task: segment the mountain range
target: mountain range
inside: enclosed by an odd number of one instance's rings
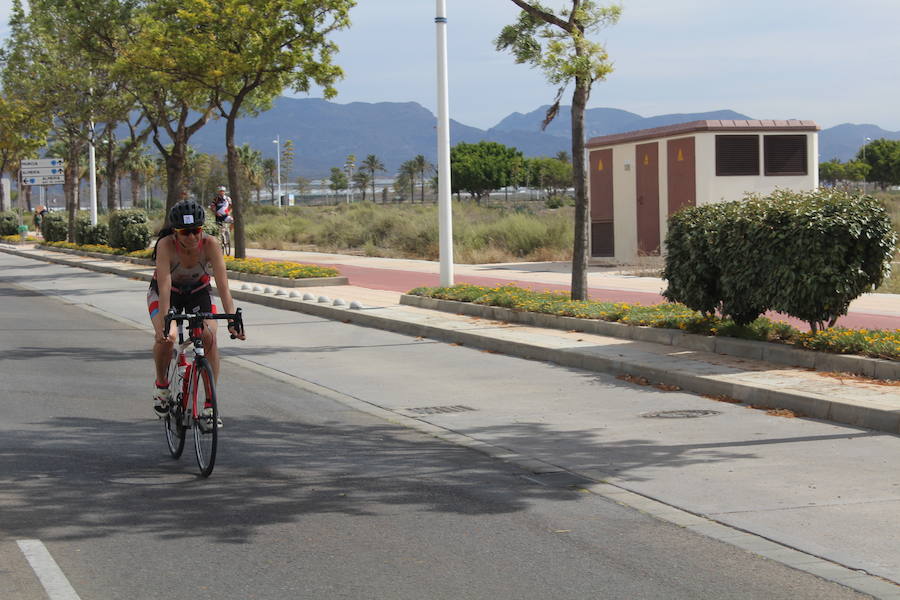
[[[358,161],[373,153],[385,164],[388,175],[396,173],[401,163],[421,153],[433,164],[436,160],[436,116],[418,103],[369,103],[359,102],[340,104],[319,99],[279,97],[271,109],[258,115],[241,118],[236,125],[236,142],[261,150],[264,156],[274,156],[276,149],[273,141],[279,135],[281,142],[292,139],[295,149],[293,176],[316,178],[328,176],[331,167],[342,166],[348,154],[354,154]],[[562,151],[571,152],[569,137],[570,117],[568,106],[561,106],[558,115],[544,132],[540,128],[548,106],[542,106],[526,114],[514,112],[486,131],[451,120],[451,144],[488,140],[515,147],[528,156],[553,156]],[[705,119],[748,119],[755,118],[729,110],[645,117],[625,110],[610,108],[592,108],[585,112],[586,138]],[[867,138],[900,139],[900,132],[887,131],[875,125],[846,123],[820,131],[819,139],[820,161],[836,158],[845,161],[854,157]],[[224,120],[212,120],[190,139],[191,145],[200,152],[224,155]]]

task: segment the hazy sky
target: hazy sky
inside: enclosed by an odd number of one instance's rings
[[[594,37],[605,44],[616,68],[606,81],[594,84],[589,107],[614,107],[647,116],[669,113],[732,109],[755,118],[813,119],[825,128],[845,122],[873,123],[891,131],[900,130],[900,0],[762,0],[740,3],[730,0],[623,0],[622,21]],[[337,59],[347,73],[335,102],[415,101],[434,111],[436,107],[434,0],[360,0],[352,13],[353,27],[335,36],[342,50]],[[503,25],[513,22],[519,10],[508,0],[447,0],[451,117],[467,125],[488,128],[513,111],[528,112],[551,102],[556,91],[537,70],[514,63],[510,55],[494,51],[493,42]],[[6,24],[11,0],[0,0],[0,16]],[[561,7],[563,0],[544,0],[545,5]]]

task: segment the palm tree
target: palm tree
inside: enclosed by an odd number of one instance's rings
[[[246,143],[236,149],[236,151],[241,168],[249,184],[256,192],[257,200],[258,205],[260,201],[260,192],[263,180],[263,168],[262,151],[253,149]]]
[[[367,188],[372,181],[372,178],[368,172],[362,169],[353,174],[352,180],[356,187],[358,187],[362,192],[362,196],[361,201],[365,202]],[[373,191],[373,203],[374,201],[374,189]]]
[[[270,195],[274,204],[276,178],[277,162],[275,158],[267,158],[262,161],[262,178],[265,185],[270,192]]]
[[[361,167],[369,172],[372,195],[372,199],[374,203],[376,197],[375,192],[375,176],[376,172],[385,172],[385,165],[380,161],[376,155],[370,153],[362,162]]]
[[[418,173],[418,169],[414,159],[402,163],[399,174],[399,179],[402,179],[404,183],[408,182],[410,186],[410,202],[413,203],[414,199],[415,184]]]
[[[130,153],[127,160],[123,165],[124,170],[128,171],[130,182],[132,203],[132,208],[137,208],[140,204],[140,190],[147,180],[156,171],[156,166],[152,158],[142,151]]]
[[[425,179],[425,171],[434,167],[426,160],[424,156],[420,154],[415,157],[412,161],[415,171],[415,175],[418,175],[421,187],[420,198],[421,203],[424,203]]]

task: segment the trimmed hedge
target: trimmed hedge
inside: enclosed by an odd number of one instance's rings
[[[68,217],[62,212],[49,212],[42,217],[41,230],[44,240],[49,241],[66,241],[68,236]]]
[[[19,220],[17,214],[11,211],[0,212],[0,236],[18,235]]]
[[[667,253],[663,277],[669,282],[664,297],[709,315],[718,312],[740,324],[748,324],[770,309],[794,316],[809,323],[814,333],[845,314],[852,299],[878,286],[889,272],[896,241],[889,215],[876,198],[833,190],[820,189],[812,192],[778,191],[766,198],[752,197],[744,201],[721,203],[687,208],[670,217],[666,241]]]
[[[147,247],[152,237],[147,216],[142,210],[121,210],[110,213],[109,224],[108,242],[111,247],[124,248],[129,251],[141,250]]]

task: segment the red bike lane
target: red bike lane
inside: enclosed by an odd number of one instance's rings
[[[364,267],[354,265],[321,263],[315,262],[319,266],[335,268],[348,278],[351,285],[372,289],[400,292],[406,292],[416,287],[425,286],[440,286],[440,274],[391,269]],[[666,302],[665,298],[655,293],[594,287],[589,287],[589,297],[593,300],[634,304],[651,305]],[[837,321],[838,326],[855,329],[880,329],[893,330],[900,329],[900,316],[883,315],[858,312],[851,312]],[[537,291],[552,291],[569,292],[569,286],[556,284],[531,282],[514,279],[461,275],[456,275],[454,279],[456,283],[465,283],[490,287],[502,285],[512,285]],[[766,313],[768,317],[774,320],[784,321],[801,330],[810,329],[806,323],[795,318],[777,313]]]

